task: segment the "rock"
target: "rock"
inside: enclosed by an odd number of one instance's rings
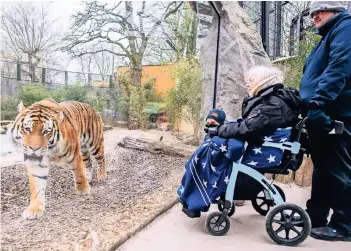
[[[240,7],[236,1],[223,1],[221,2],[215,2],[220,11],[221,19],[218,67],[218,73],[216,107],[224,110],[227,115],[227,120],[234,120],[241,112],[241,103],[246,94],[246,90],[244,78],[244,73],[251,67],[258,64],[265,65],[272,65],[263,48],[260,35],[256,27],[244,10]],[[200,128],[204,128],[205,122],[205,118],[213,104],[213,98],[215,73],[217,36],[218,31],[217,26],[218,18],[214,12],[211,30],[202,43],[200,50],[200,58],[202,65],[202,99],[200,123]],[[200,138],[204,138],[204,132],[200,130],[201,133]]]
[[[104,124],[103,129],[103,131],[111,130],[114,128],[110,125]]]

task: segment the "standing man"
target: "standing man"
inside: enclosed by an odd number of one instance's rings
[[[311,143],[311,155],[314,166],[311,197],[307,202],[307,210],[312,222],[311,236],[318,239],[334,241],[338,240],[351,241],[351,235],[351,15],[346,11],[342,1],[312,1],[310,8],[310,15],[322,38],[306,60],[300,86],[300,94],[304,104],[304,112],[308,118],[307,124]],[[333,120],[339,120],[343,122],[345,127],[343,135],[334,135],[328,134],[333,127]],[[330,209],[334,209],[329,224],[327,219]]]

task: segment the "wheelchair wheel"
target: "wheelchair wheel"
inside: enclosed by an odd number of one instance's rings
[[[230,216],[234,215],[235,211],[235,207],[234,202],[233,200],[232,205],[229,211],[228,212],[228,217],[232,217]],[[224,205],[220,203],[218,203],[218,210],[221,212],[223,212],[224,208]],[[225,202],[223,201],[225,201],[225,197],[223,196],[221,196],[221,201]]]
[[[259,190],[255,197],[251,200],[253,208],[260,214],[264,216],[267,215],[267,214],[271,207],[273,207],[275,204],[273,200],[272,199],[268,199],[266,198],[264,193],[264,189],[260,190]],[[284,191],[279,187],[277,185],[273,184],[274,187],[276,188],[283,199],[284,203],[286,199]]]
[[[219,218],[221,217],[221,213],[219,212],[213,212],[207,217],[206,222],[206,228],[208,232],[212,235],[217,236],[222,236],[226,234],[229,231],[230,227],[230,221],[228,217],[226,216],[224,220],[221,224],[218,224]]]
[[[298,245],[304,241],[309,235],[311,230],[311,222],[309,216],[304,209],[294,204],[285,203],[280,205],[276,206],[267,214],[266,221],[266,230],[271,239],[279,245],[294,246]]]

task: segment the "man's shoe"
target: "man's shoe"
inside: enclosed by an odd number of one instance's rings
[[[328,226],[324,227],[323,227],[312,229],[310,235],[312,237],[320,240],[333,241],[347,241],[351,242],[351,237],[344,234],[339,231]]]

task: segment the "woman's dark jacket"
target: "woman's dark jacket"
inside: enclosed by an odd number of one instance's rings
[[[289,88],[285,88],[281,83],[268,87],[259,92],[257,96],[245,98],[242,105],[242,116],[243,120],[238,123],[232,123],[221,126],[218,127],[218,136],[224,138],[236,138],[248,141],[257,139],[257,137],[272,134],[277,128],[284,128],[297,125],[298,117],[302,102],[299,96],[299,92],[295,89]]]

